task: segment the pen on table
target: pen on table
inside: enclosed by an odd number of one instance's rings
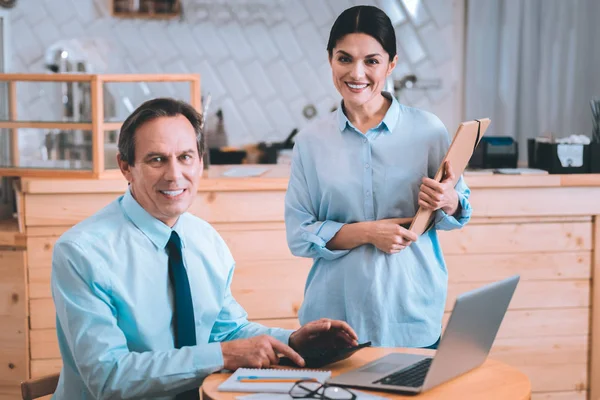
[[[316,379],[308,377],[298,377],[294,378],[286,377],[270,377],[248,376],[241,376],[236,379],[240,382],[264,383],[274,383],[297,382],[301,380],[317,381]]]

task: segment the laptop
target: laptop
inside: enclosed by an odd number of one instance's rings
[[[392,353],[354,370],[349,371],[329,379],[328,383],[341,386],[402,393],[407,394],[418,394],[465,373],[481,365],[486,360],[519,280],[519,274],[462,294],[455,300],[455,305],[434,357],[415,354]]]

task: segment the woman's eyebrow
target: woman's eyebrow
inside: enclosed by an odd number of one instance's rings
[[[352,57],[350,54],[342,50],[337,50],[336,53],[342,53],[342,54],[347,56]]]

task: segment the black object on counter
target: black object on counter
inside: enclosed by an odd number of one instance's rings
[[[600,142],[594,142],[589,145],[590,147],[590,173],[600,173]]]
[[[241,164],[248,152],[242,150],[236,151],[223,151],[218,148],[210,148],[209,153],[210,165],[220,165]]]
[[[499,168],[516,168],[518,160],[518,144],[513,138],[505,136],[484,136],[474,151],[470,160],[468,166],[475,169],[480,168],[486,169]]]
[[[258,149],[261,151],[260,164],[276,164],[279,156],[279,151],[283,149],[292,149],[294,145],[293,139],[298,132],[298,129],[293,129],[286,139],[282,142],[278,142],[270,143],[260,142],[258,145]]]
[[[576,144],[568,144],[554,143],[538,142],[534,139],[528,139],[528,167],[545,170],[552,174],[569,174],[588,173],[592,172],[590,158],[592,145]],[[559,146],[582,146],[582,160],[581,165],[574,160],[564,156],[562,160],[559,156]],[[594,168],[599,168],[598,164],[594,164]],[[596,163],[600,163],[600,161],[595,161]]]

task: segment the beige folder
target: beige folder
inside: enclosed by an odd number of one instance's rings
[[[491,122],[489,118],[484,118],[477,120],[462,122],[459,126],[455,134],[451,144],[444,158],[433,179],[439,182],[443,179],[445,162],[449,161],[455,176],[454,185],[456,184],[463,173],[475,149],[489,126]],[[414,217],[409,229],[418,235],[422,235],[425,232],[433,225],[435,211],[423,209],[421,206]]]

